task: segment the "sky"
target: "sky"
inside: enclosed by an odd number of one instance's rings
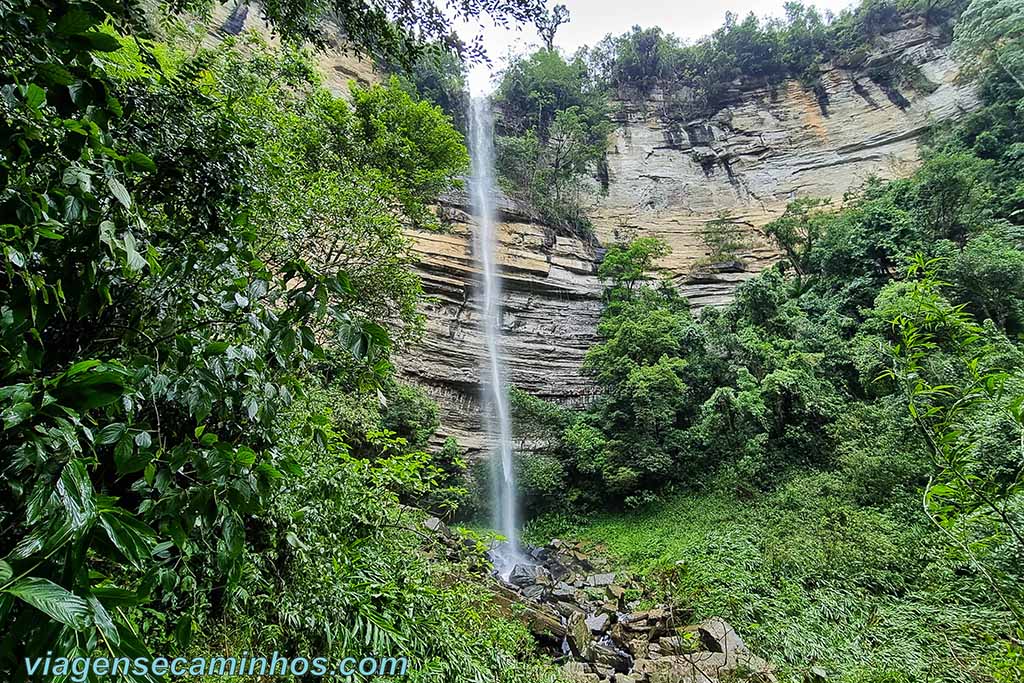
[[[549,0],[549,4],[564,3],[570,11],[570,22],[560,27],[554,43],[568,55],[580,47],[596,43],[608,33],[620,35],[637,23],[642,27],[659,26],[668,32],[690,41],[711,33],[723,23],[726,12],[731,11],[742,17],[752,12],[760,16],[783,16],[784,0]],[[493,65],[477,65],[471,69],[469,79],[472,92],[479,93],[491,90],[490,79],[491,70],[500,69],[510,52],[520,53],[540,44],[539,38],[533,26],[516,30],[484,25],[468,24],[458,28],[465,39],[481,33]],[[813,4],[823,12],[827,10],[837,12],[853,4],[852,0],[809,0],[804,4]]]

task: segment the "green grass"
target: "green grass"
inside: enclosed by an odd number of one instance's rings
[[[991,641],[1008,628],[1008,618],[994,607],[984,582],[950,556],[909,500],[904,509],[881,510],[859,507],[843,497],[841,482],[830,475],[803,475],[773,494],[748,502],[725,493],[685,494],[642,510],[574,522],[565,518],[536,520],[527,531],[532,542],[562,536],[606,546],[607,552],[652,582],[660,582],[683,604],[693,607],[695,620],[716,614],[727,618],[758,653],[776,663],[782,681],[799,681],[812,664],[824,668],[832,680],[854,683],[995,680],[987,674],[998,647]]]

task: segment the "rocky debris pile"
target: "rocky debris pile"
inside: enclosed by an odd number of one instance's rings
[[[641,584],[610,569],[605,559],[588,555],[580,545],[554,540],[545,547],[528,549],[529,556],[513,568],[506,579],[495,587],[498,602],[526,623],[541,643],[550,648],[570,680],[582,682],[637,683],[714,683],[729,681],[775,682],[770,664],[750,652],[734,629],[723,619],[713,618],[699,624],[687,624],[686,616],[667,604],[653,603]]]
[[[431,552],[442,552],[449,560],[467,562],[474,571],[492,575],[495,601],[510,616],[522,621],[562,667],[567,680],[583,683],[722,683],[744,680],[753,683],[776,683],[770,664],[750,652],[734,629],[725,620],[716,617],[695,625],[688,622],[691,615],[667,603],[657,601],[643,585],[611,567],[606,558],[587,552],[581,544],[571,544],[555,539],[547,547],[529,547],[503,580],[481,554],[479,541],[453,533],[439,518],[429,516],[423,523],[437,543]],[[500,548],[492,548],[491,557],[503,556]]]

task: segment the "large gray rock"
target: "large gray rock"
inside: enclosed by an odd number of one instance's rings
[[[537,565],[517,564],[513,568],[509,576],[508,582],[511,584],[520,588],[525,588],[540,583],[546,585],[550,582],[550,577],[547,571],[543,566]]]
[[[607,587],[614,583],[615,579],[615,573],[603,573],[601,574],[596,574],[588,576],[586,579],[587,584],[592,587]]]
[[[585,622],[592,633],[604,633],[607,629],[611,620],[607,614],[599,614],[586,618]]]

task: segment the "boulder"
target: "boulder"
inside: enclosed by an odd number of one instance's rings
[[[569,676],[593,673],[592,668],[590,664],[584,662],[570,661],[562,665],[562,672]]]
[[[425,519],[423,523],[426,528],[432,532],[437,533],[445,537],[451,537],[452,533],[442,520],[434,516],[430,516]]]
[[[585,618],[585,623],[592,633],[604,633],[609,625],[610,619],[607,614],[600,614]]]
[[[611,601],[618,607],[622,606],[625,594],[625,588],[617,585],[609,585],[606,589],[606,594],[610,601]]]
[[[590,653],[592,659],[596,663],[610,668],[617,672],[626,673],[631,670],[633,662],[632,658],[629,654],[618,649],[607,643],[596,643],[591,646]]]
[[[569,618],[566,628],[566,639],[573,656],[579,659],[588,659],[592,640],[591,631],[587,624],[585,616],[582,613]]]
[[[545,577],[549,578],[547,571],[543,566],[537,565],[517,564],[513,568],[509,576],[508,582],[513,585],[521,588],[538,583],[538,579]]]
[[[776,679],[767,661],[747,652],[734,652],[729,653],[723,652],[694,652],[690,654],[684,654],[679,657],[692,665],[693,669],[709,679],[714,680],[721,678],[723,674],[728,674],[735,678],[742,673],[742,680],[760,683],[775,683]]]
[[[529,585],[522,589],[522,595],[529,599],[537,601],[542,601],[547,594],[547,590],[543,585],[537,584]]]
[[[586,611],[575,603],[563,601],[558,601],[555,605],[556,610],[567,620],[574,615],[586,616]]]
[[[525,606],[522,602],[522,597],[513,590],[496,582],[493,587],[496,602],[506,616],[520,620],[539,640],[558,645],[566,636],[566,628],[563,624],[560,615],[549,606],[533,603]]]
[[[710,676],[684,656],[673,656],[650,660],[638,660],[635,665],[633,673],[638,673],[647,676],[650,683],[718,683],[718,672],[713,670]]]
[[[776,679],[769,668],[762,660],[731,657],[724,653],[704,651],[685,655],[673,655],[655,659],[645,660],[642,668],[639,661],[634,668],[634,673],[648,673],[650,683],[717,683],[722,680],[741,680],[760,683],[775,683]]]
[[[700,646],[700,642],[698,638],[691,636],[667,636],[659,639],[657,642],[661,650],[668,654],[676,654],[678,655],[691,653],[697,650]]]
[[[696,629],[705,650],[720,653],[747,652],[747,648],[737,633],[725,620],[719,617],[713,617],[700,624]]]
[[[560,580],[555,586],[551,593],[551,597],[556,600],[570,601],[575,599],[576,589],[572,586]]]
[[[615,573],[603,573],[601,574],[595,574],[587,576],[586,583],[592,587],[605,587],[614,583],[615,577]]]

